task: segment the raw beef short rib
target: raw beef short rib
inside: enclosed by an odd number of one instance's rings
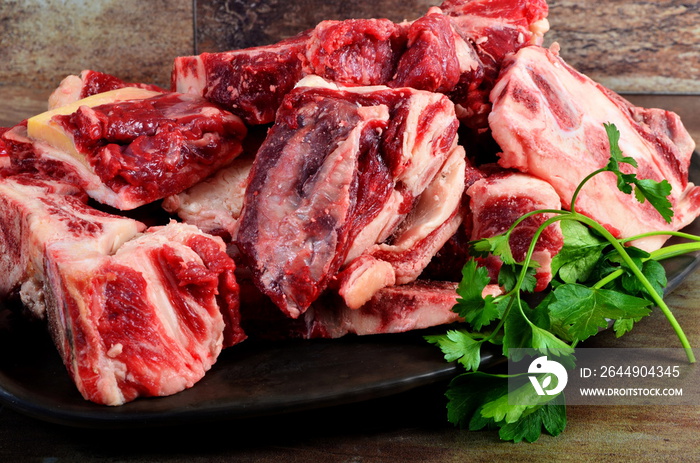
[[[473,225],[471,240],[489,238],[506,232],[516,220],[525,214],[540,209],[557,210],[561,208],[561,203],[555,190],[546,182],[530,175],[512,171],[505,171],[491,166],[485,168],[485,176],[471,185],[465,192],[471,198],[469,202],[472,214]],[[536,291],[543,291],[551,280],[551,260],[560,251],[563,244],[563,236],[559,224],[555,223],[547,227],[541,234],[532,257],[533,262],[537,264],[536,273]],[[513,231],[509,242],[513,257],[518,263],[523,261],[536,231],[552,214],[536,214],[521,222]],[[488,268],[493,283],[498,282],[498,275],[502,262],[498,257],[490,256],[480,261]]]
[[[386,105],[361,106],[326,89],[301,90],[289,94],[278,112],[276,122],[256,156],[248,186],[236,241],[256,277],[257,284],[290,316],[297,317],[315,300],[342,263],[352,238],[378,211],[377,205],[383,204],[391,190],[389,169],[378,155],[379,136],[390,120]]]
[[[87,197],[84,192],[74,185],[61,181],[25,174],[0,178],[0,204],[2,231],[0,238],[0,301],[18,291],[25,306],[38,318],[45,318],[45,308],[42,286],[44,278],[44,252],[46,247],[58,242],[82,243],[96,252],[106,255],[112,254],[124,243],[146,229],[143,224],[134,220],[103,213],[86,205]]]
[[[78,75],[70,75],[64,78],[59,85],[52,93],[49,97],[48,108],[50,110],[66,105],[96,94],[127,87],[132,87],[139,88],[151,91],[164,93],[166,90],[151,84],[125,82],[115,76],[101,72],[92,70],[84,70]]]
[[[584,177],[607,164],[610,154],[604,123],[614,123],[620,132],[619,146],[625,155],[633,158],[638,162],[637,177],[660,181],[665,178],[672,186],[670,200],[674,210],[673,222],[667,223],[648,201],[641,203],[633,197],[618,190],[614,173],[605,173],[596,176],[585,185],[577,199],[576,210],[597,220],[617,237],[624,238],[655,230],[678,230],[694,220],[700,213],[700,189],[688,181],[688,169],[695,144],[675,113],[658,109],[640,109],[570,67],[559,56],[556,47],[551,50],[531,45],[508,58],[498,82],[491,95],[494,107],[489,119],[491,130],[502,151],[499,162],[504,167],[517,169],[535,176],[551,184],[559,195],[563,205],[568,208],[574,191]],[[649,251],[660,248],[668,236],[660,235],[637,240],[634,244]]]
[[[443,95],[406,88],[370,87],[340,87],[315,79],[307,79],[286,97],[266,140],[256,156],[246,194],[236,242],[252,271],[257,286],[293,319],[303,313],[328,285],[341,267],[363,254],[365,250],[394,236],[396,248],[405,253],[450,218],[450,224],[441,237],[446,241],[450,235],[449,229],[462,218],[454,215],[463,189],[464,151],[456,145],[457,122],[453,104]],[[405,282],[416,279],[421,263],[399,276]],[[441,207],[422,207],[422,203],[435,201],[436,195],[445,200]],[[453,188],[455,201],[446,200],[445,183]],[[431,190],[421,203],[421,193]],[[410,214],[416,204],[421,212]],[[425,246],[439,248],[442,243]],[[405,222],[407,227],[399,230],[400,224]]]
[[[546,18],[548,10],[545,0],[447,0],[439,7],[431,7],[423,17],[411,22],[394,23],[386,19],[351,19],[343,21],[323,21],[313,29],[273,45],[176,58],[171,75],[171,90],[200,95],[237,114],[249,124],[264,124],[272,122],[285,94],[304,76],[316,75],[340,85],[385,85],[396,88],[407,86],[421,90],[444,93],[460,106],[458,114],[465,124],[476,130],[487,129],[486,117],[490,108],[488,97],[505,56],[528,44],[541,44],[548,25]]]
[[[97,211],[86,205],[87,196],[73,185],[35,175],[18,175],[0,179],[0,199],[3,228],[0,234],[1,261],[0,297],[5,298],[19,286],[27,307],[39,316],[46,316],[51,334],[65,365],[82,395],[87,399],[100,404],[119,405],[141,396],[170,395],[191,386],[211,368],[222,348],[242,341],[246,337],[240,328],[239,290],[234,274],[236,268],[221,239],[205,234],[192,225],[174,223],[145,230],[145,226],[134,220]]]
[[[186,189],[230,162],[242,152],[241,141],[247,131],[239,118],[194,95],[170,93],[160,94],[141,90],[120,89],[95,95],[75,103],[29,119],[26,126],[17,126],[3,136],[12,140],[14,149],[10,153],[14,163],[22,169],[32,169],[56,177],[56,170],[62,170],[61,176],[70,178],[97,201],[122,210],[132,209]],[[125,95],[138,94],[140,99],[123,99]],[[97,105],[91,107],[87,101],[98,101]]]

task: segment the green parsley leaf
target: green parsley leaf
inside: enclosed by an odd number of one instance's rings
[[[492,237],[479,239],[471,242],[470,245],[473,253],[480,257],[484,257],[489,254],[492,254],[501,258],[504,264],[514,264],[515,260],[512,255],[511,249],[509,243],[510,235],[505,233]]]
[[[671,202],[668,199],[672,189],[670,183],[664,179],[659,182],[649,179],[635,179],[634,183],[635,187],[635,197],[640,203],[644,203],[645,199],[649,201],[660,214],[667,223],[671,223],[674,213]]]
[[[457,303],[452,310],[460,316],[476,330],[479,330],[498,317],[498,310],[494,302],[493,296],[489,295],[486,298],[482,297],[483,290],[490,282],[487,269],[479,266],[474,259],[470,259],[465,265],[462,270],[462,278],[457,288]]]
[[[474,339],[471,334],[463,330],[449,330],[443,335],[434,335],[424,336],[427,341],[438,346],[442,351],[447,362],[457,361],[464,366],[467,371],[471,370],[475,371],[479,368],[481,360],[480,354],[481,342]]]
[[[626,174],[620,171],[620,163],[625,163],[638,168],[637,162],[633,158],[624,156],[619,146],[620,133],[615,125],[607,123],[604,125],[610,144],[610,158],[605,170],[614,173],[617,177],[617,184],[620,191],[627,194],[631,194],[634,186],[635,198],[642,204],[646,199],[657,210],[667,223],[670,223],[673,216],[673,212],[672,205],[667,197],[671,192],[671,186],[667,180],[663,180],[659,182],[652,179],[638,179],[636,174]]]
[[[613,329],[615,333],[616,339],[622,336],[628,332],[631,331],[635,323],[641,320],[644,317],[639,317],[635,318],[628,318],[615,320],[613,325]]]
[[[550,317],[553,326],[557,326],[560,333],[565,333],[570,341],[582,341],[598,333],[599,329],[608,327],[608,319],[634,318],[647,315],[650,311],[651,301],[611,290],[592,288],[578,284],[565,284],[554,289],[555,301],[549,305]]]
[[[543,427],[551,436],[558,436],[565,428],[567,423],[565,401],[563,394],[559,394],[547,404],[538,407],[532,410],[530,414],[524,414],[518,421],[504,424],[499,431],[499,437],[504,440],[518,442],[524,440],[531,443],[536,441],[540,437]]]
[[[663,297],[665,288],[667,284],[667,279],[666,272],[662,264],[655,260],[647,260],[640,265],[642,272],[654,289],[657,294]],[[625,272],[621,279],[621,285],[628,294],[640,297],[645,297],[649,296],[648,292],[645,287],[641,284],[636,276],[630,272]]]
[[[515,356],[511,349],[523,349],[532,348],[542,353],[563,356],[569,355],[573,350],[570,346],[546,329],[541,328],[532,323],[525,313],[529,315],[534,316],[536,312],[529,308],[525,302],[517,299],[506,317],[504,325],[503,354],[517,361],[521,359],[522,354]]]
[[[447,401],[448,421],[462,428],[468,428],[473,431],[483,428],[487,422],[469,424],[474,416],[480,416],[475,414],[484,404],[501,396],[508,393],[507,377],[500,375],[493,375],[477,371],[478,372],[463,373],[454,377],[450,382],[446,393]]]
[[[511,291],[515,287],[523,267],[518,264],[506,264],[504,263],[499,271],[498,282],[506,291]],[[535,263],[531,263],[532,265],[527,269],[525,277],[519,289],[524,292],[533,292],[537,283]]]
[[[612,172],[619,172],[620,168],[619,163],[625,163],[634,167],[638,167],[636,160],[633,158],[624,156],[620,148],[619,147],[620,133],[616,126],[611,123],[604,123],[604,127],[609,141],[610,149],[610,158],[606,167],[606,169]]]
[[[586,281],[590,276],[601,256],[601,252],[609,243],[605,240],[593,234],[589,228],[578,222],[570,220],[565,220],[560,223],[564,242],[562,249],[553,257],[551,265],[553,275],[558,275],[560,279],[566,283],[572,283]]]

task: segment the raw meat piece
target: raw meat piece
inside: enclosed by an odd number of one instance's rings
[[[50,332],[68,370],[84,398],[101,404],[118,405],[140,396],[172,394],[192,385],[211,367],[222,347],[240,342],[246,337],[240,328],[239,289],[234,275],[235,267],[221,239],[203,233],[194,226],[174,223],[145,230],[141,222],[93,210],[86,204],[87,196],[72,184],[31,174],[21,174],[0,179],[1,232],[0,297],[6,298],[19,287],[23,300],[37,316],[46,316]]]
[[[240,50],[181,57],[176,58],[171,78],[173,90],[201,95],[238,115],[250,124],[263,124],[272,122],[284,95],[290,91],[298,80],[309,75],[316,75],[343,85],[387,85],[393,87],[411,86],[416,89],[446,93],[461,108],[459,114],[466,124],[475,129],[487,129],[486,117],[490,108],[488,94],[494,83],[504,56],[528,44],[540,44],[548,26],[546,18],[548,10],[545,0],[448,0],[439,7],[433,7],[422,17],[412,22],[393,23],[386,19],[353,19],[342,21],[323,21],[313,29],[276,44]]]
[[[555,190],[546,182],[530,175],[517,172],[488,169],[492,171],[469,187],[466,192],[470,199],[473,223],[472,240],[492,237],[507,231],[514,222],[524,214],[539,209],[561,209],[561,203]],[[538,264],[536,271],[536,291],[543,291],[551,280],[551,260],[560,250],[563,244],[563,238],[559,224],[555,223],[546,228],[540,236],[532,257],[533,261]],[[530,217],[517,226],[511,235],[510,244],[514,259],[519,263],[524,260],[532,238],[539,226],[552,216],[551,214],[539,214]],[[487,268],[494,283],[498,281],[497,277],[502,263],[499,257],[490,256],[481,260]]]
[[[399,58],[404,51],[406,43],[405,27],[398,25],[387,19],[351,19],[343,21],[323,21],[314,28],[306,47],[306,59],[304,63],[304,75],[316,75],[342,85],[384,85],[392,78]]]
[[[339,293],[349,308],[360,308],[382,287],[408,283],[415,280],[425,268],[436,253],[456,231],[462,222],[464,215],[462,203],[465,181],[465,157],[463,147],[455,145],[448,158],[433,179],[416,200],[406,218],[396,226],[389,240],[379,238],[368,246],[358,258],[348,264],[336,278]]]
[[[39,319],[45,316],[44,298],[41,289],[44,278],[44,249],[55,242],[83,243],[93,251],[106,255],[112,254],[124,243],[145,229],[144,225],[134,220],[103,213],[86,205],[87,197],[80,189],[70,183],[26,174],[0,178],[0,205],[2,229],[0,235],[0,300],[5,299],[16,291],[20,291],[20,296],[26,307]]]
[[[176,195],[171,195],[163,200],[162,207],[167,211],[178,215],[183,222],[195,225],[205,232],[222,237],[226,242],[230,242],[236,233],[237,223],[242,211],[245,191],[248,184],[248,177],[253,164],[254,156],[247,155],[238,157],[229,165],[219,170],[215,174],[190,188]]]
[[[241,140],[247,131],[239,118],[194,95],[167,93],[141,99],[119,101],[90,107],[87,102],[90,98],[108,101],[114,95],[119,96],[128,89],[122,89],[96,95],[76,103],[74,112],[70,106],[61,107],[58,114],[50,113],[29,119],[26,131],[32,140],[27,139],[22,126],[12,130],[15,144],[32,146],[11,153],[18,165],[27,166],[51,175],[57,164],[63,164],[64,175],[73,179],[95,200],[122,210],[131,209],[179,192],[205,178],[235,158],[241,151]]]
[[[274,121],[276,111],[285,95],[290,92],[298,81],[308,75],[318,75],[342,84],[374,85],[387,83],[393,75],[396,63],[405,46],[405,28],[384,19],[361,19],[342,21],[323,21],[316,28],[276,44],[240,50],[180,57],[175,59],[172,75],[172,89],[179,92],[196,94],[216,103],[238,115],[249,124],[265,124]]]
[[[449,93],[452,100],[462,109],[457,111],[460,118],[467,126],[476,129],[484,129],[488,127],[487,117],[491,107],[488,95],[496,82],[504,57],[530,44],[541,45],[545,34],[550,27],[547,20],[548,10],[546,0],[446,0],[439,6],[443,13],[448,16],[457,33],[467,42],[473,44],[481,66],[479,74],[467,75],[470,79],[464,80]]]
[[[334,339],[349,335],[372,335],[404,332],[461,321],[452,309],[457,299],[456,282],[418,280],[408,284],[382,288],[365,304],[359,309],[350,309],[332,293],[326,293],[312,304],[310,308],[296,320],[284,317],[268,299],[249,294],[250,299],[243,306],[243,321],[246,331],[253,338],[276,340],[294,338],[308,339],[317,338]],[[497,295],[503,293],[497,285],[488,285],[484,290],[483,295]]]
[[[273,45],[219,53],[204,53],[200,55],[175,58],[172,75],[172,89],[177,92],[199,95],[226,108],[250,124],[265,124],[273,121],[275,113],[283,98],[303,76],[301,58],[305,53],[309,36],[308,32]]]
[[[456,144],[457,123],[452,102],[442,95],[405,88],[391,89],[384,87],[338,87],[316,78],[303,81],[285,100],[276,121],[255,160],[236,242],[252,269],[256,283],[288,316],[297,317],[318,297],[338,270],[368,248],[395,235],[397,248],[407,251],[445,221],[454,211],[453,207],[442,219],[429,220],[415,213],[401,236],[393,233],[412,209],[419,196],[433,183],[436,189],[441,181],[433,181],[439,176],[452,177],[443,166],[464,163],[464,153]],[[463,177],[463,167],[448,171],[457,173],[457,180]],[[412,270],[399,276],[404,280],[411,271],[414,279],[417,273]],[[457,186],[457,198],[463,189],[463,183]],[[454,154],[450,163],[444,161],[450,154]]]
[[[302,337],[307,338],[337,338],[350,334],[363,335],[405,332],[459,321],[458,315],[450,309],[456,304],[456,284],[449,282],[431,282],[417,281],[409,284],[386,287],[375,293],[371,299],[360,308],[350,309],[337,302],[320,301],[309,309],[305,315],[306,331]]]
[[[165,92],[165,90],[155,85],[139,83],[128,83],[114,76],[97,71],[89,70],[83,70],[78,76],[72,75],[65,77],[49,97],[48,109],[49,110],[72,103],[92,95],[126,87],[132,87],[144,89],[157,92]]]
[[[191,226],[176,223],[147,232],[126,243],[111,257],[85,249],[81,244],[57,243],[46,249],[48,316],[51,333],[67,368],[82,395],[88,400],[105,405],[121,405],[138,397],[171,395],[194,385],[215,362],[223,346],[224,322],[217,297],[220,287],[221,272],[192,247],[192,241],[212,239]],[[219,241],[220,253],[225,256],[223,243]]]
[[[502,74],[491,95],[494,105],[489,121],[495,139],[503,150],[499,164],[507,168],[514,168],[541,178],[552,185],[560,197],[563,205],[568,208],[574,190],[586,175],[606,165],[609,158],[609,144],[603,123],[614,123],[621,133],[619,144],[624,154],[634,158],[639,166],[636,170],[638,177],[656,180],[667,179],[672,187],[670,198],[675,213],[671,223],[666,223],[649,202],[639,203],[633,196],[622,193],[616,188],[616,177],[611,172],[598,175],[588,182],[577,199],[576,210],[597,220],[618,237],[625,238],[655,230],[678,230],[700,215],[700,189],[688,181],[688,171],[694,143],[676,114],[659,109],[637,108],[619,96],[571,68],[558,56],[557,47],[550,50],[534,46],[524,48],[507,60]],[[638,240],[634,244],[648,251],[661,247],[667,237],[657,236]]]
[[[256,277],[256,282],[288,316],[297,317],[315,300],[344,260],[351,239],[376,213],[377,205],[383,204],[391,189],[388,170],[377,153],[379,134],[388,124],[389,114],[386,105],[360,106],[327,90],[303,88],[289,94],[278,112],[277,119],[256,157],[247,190],[236,242]]]
[[[538,45],[542,43],[544,34],[550,29],[547,18],[548,12],[548,6],[545,0],[445,0],[440,6],[440,10],[450,18],[459,31],[475,43],[481,57],[491,56],[491,62],[500,63],[506,55],[524,46],[533,44]]]
[[[389,84],[393,87],[407,86],[423,90],[446,93],[452,92],[462,81],[466,86],[473,82],[479,83],[482,78],[482,65],[472,45],[455,32],[450,19],[437,8],[431,8],[428,14],[412,23],[407,32],[407,49],[398,62],[396,72]]]

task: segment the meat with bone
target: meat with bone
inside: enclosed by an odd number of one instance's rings
[[[242,211],[245,192],[248,182],[248,178],[253,164],[254,156],[248,155],[238,156],[230,165],[220,169],[213,175],[179,194],[166,197],[162,202],[162,206],[166,211],[176,214],[183,222],[195,225],[205,232],[222,237],[225,241],[230,242],[236,233],[237,223]]]
[[[365,243],[365,248],[359,257],[347,261],[348,265],[336,277],[334,283],[348,308],[360,308],[382,287],[408,283],[416,280],[437,252],[458,229],[463,220],[465,213],[462,207],[462,199],[465,183],[465,156],[462,146],[454,146],[451,152],[437,174],[415,200],[411,210],[406,216],[394,229],[389,240],[378,237],[371,243]],[[352,247],[357,248],[357,240]]]
[[[426,15],[413,22],[393,23],[386,19],[355,19],[343,21],[324,21],[311,30],[273,45],[176,58],[171,77],[173,90],[201,95],[238,115],[250,124],[265,124],[273,121],[276,110],[285,94],[304,76],[316,75],[343,85],[387,85],[393,87],[411,86],[419,90],[437,91],[447,94],[462,108],[460,115],[471,128],[482,129],[487,128],[486,117],[490,108],[488,94],[494,83],[504,56],[530,43],[540,43],[548,27],[546,19],[548,11],[545,0],[447,0],[438,8],[432,7]]]
[[[139,397],[170,395],[190,387],[205,375],[215,362],[223,346],[225,324],[217,298],[220,287],[220,275],[207,260],[192,247],[192,240],[209,239],[192,226],[173,224],[144,233],[126,243],[111,256],[84,250],[81,244],[58,243],[46,249],[46,286],[48,318],[52,335],[67,368],[82,395],[87,399],[100,404],[119,405]],[[226,258],[223,243],[219,242],[221,258]],[[229,266],[233,269],[233,261],[228,259]]]
[[[366,86],[387,84],[392,78],[398,61],[405,49],[406,43],[406,26],[398,25],[387,19],[352,19],[343,21],[323,21],[314,28],[307,43],[303,71],[304,75],[316,75],[342,85],[359,85]]]
[[[183,56],[175,59],[172,74],[172,89],[177,92],[199,95],[226,108],[250,124],[265,124],[273,121],[275,113],[283,98],[294,86],[303,75],[302,69],[303,63],[300,57],[304,55],[309,37],[309,33],[303,33],[297,36],[273,45],[219,53],[206,53],[196,56]]]
[[[119,209],[128,210],[179,192],[205,178],[238,156],[241,151],[241,140],[247,131],[239,118],[194,95],[170,93],[162,94],[139,89],[125,88],[99,94],[29,119],[26,128],[20,125],[4,135],[5,140],[11,139],[15,149],[10,153],[14,163],[24,169],[32,169],[56,176],[55,169],[63,170],[63,176],[71,178],[95,200]]]
[[[459,321],[458,315],[452,311],[457,299],[457,282],[419,280],[410,283],[383,288],[376,292],[368,302],[358,309],[352,309],[344,305],[334,293],[327,292],[314,302],[308,310],[297,319],[286,318],[268,299],[243,291],[249,298],[242,306],[243,323],[246,331],[252,338],[277,340],[293,338],[310,339],[316,338],[333,339],[349,335],[370,335],[396,333],[427,328]],[[487,285],[483,292],[484,296],[488,294],[495,296],[503,292],[497,285]]]
[[[297,317],[317,298],[347,259],[361,255],[366,248],[387,239],[410,211],[414,202],[439,173],[449,154],[462,149],[456,147],[457,122],[452,104],[445,96],[406,88],[310,86],[301,85],[286,98],[268,137],[257,154],[252,170],[236,241],[252,270],[257,285],[290,316]],[[443,220],[432,223],[436,228]]]
[[[674,211],[673,222],[667,223],[648,201],[642,203],[618,190],[614,173],[605,173],[594,177],[581,191],[576,204],[576,210],[597,220],[618,237],[625,238],[655,230],[678,230],[696,218],[700,212],[700,189],[688,181],[688,171],[694,143],[676,114],[664,110],[637,108],[619,96],[568,66],[558,55],[557,50],[533,46],[524,48],[508,59],[498,83],[491,94],[494,107],[489,119],[493,135],[503,151],[499,164],[507,168],[515,168],[544,180],[553,186],[565,207],[570,207],[569,202],[576,187],[586,175],[606,165],[610,155],[608,139],[603,124],[614,123],[621,133],[619,145],[625,155],[634,158],[638,164],[636,171],[639,178],[649,178],[657,181],[668,180],[672,187],[670,198]],[[635,241],[635,245],[647,250],[658,249],[668,237],[654,236]]]
[[[545,0],[446,0],[437,8],[431,8],[426,15],[413,22],[408,30],[408,46],[398,63],[395,79],[389,84],[393,86],[406,85],[421,89],[446,93],[458,106],[458,115],[463,123],[469,127],[480,131],[488,128],[487,117],[490,110],[489,93],[495,83],[504,57],[526,45],[542,43],[544,35],[549,28],[547,19],[548,7]]]
[[[48,109],[51,110],[77,101],[96,94],[127,87],[134,87],[156,92],[164,92],[167,91],[155,85],[140,83],[128,83],[112,75],[97,71],[91,70],[84,70],[78,75],[70,75],[64,78],[56,89],[49,95]]]
[[[471,239],[475,240],[496,236],[508,230],[517,219],[529,212],[540,209],[561,209],[561,203],[556,191],[546,182],[530,175],[517,172],[502,170],[490,166],[485,168],[487,174],[468,188],[466,192],[469,197],[473,223]],[[559,224],[555,223],[547,227],[540,236],[531,259],[538,265],[536,272],[536,291],[543,291],[551,280],[551,258],[558,253],[563,245],[563,237]],[[514,229],[509,242],[514,259],[519,263],[524,260],[534,233],[552,214],[538,214],[527,218]],[[480,261],[487,267],[493,283],[498,281],[497,275],[503,262],[498,257],[490,256]]]
[[[93,251],[106,255],[112,254],[124,243],[145,229],[144,225],[136,221],[103,213],[86,205],[87,198],[82,190],[71,184],[32,175],[24,174],[0,179],[0,205],[2,229],[0,236],[0,301],[19,291],[26,308],[39,318],[46,316],[42,286],[44,279],[44,253],[46,247],[58,242],[87,243]]]
[[[247,260],[262,291],[269,295],[281,309],[292,317],[297,317],[315,300],[342,263],[353,236],[376,215],[377,206],[384,203],[391,190],[389,170],[378,154],[378,138],[390,119],[386,105],[360,106],[355,102],[324,89],[301,88],[289,94],[278,112],[277,119],[256,157],[246,194],[236,242]]]
[[[234,276],[235,264],[226,253],[223,241],[203,233],[192,226],[174,223],[142,232],[144,225],[131,219],[106,214],[92,209],[85,204],[87,198],[73,185],[32,175],[16,175],[0,180],[0,196],[4,226],[0,239],[3,253],[1,286],[4,298],[10,290],[31,281],[33,300],[44,305],[51,333],[66,366],[84,397],[97,403],[117,405],[141,396],[172,394],[194,384],[215,361],[222,346],[239,342],[245,337],[238,324],[238,289]]]

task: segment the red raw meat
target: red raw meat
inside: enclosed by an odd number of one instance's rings
[[[481,130],[487,127],[486,117],[490,108],[488,94],[496,79],[504,56],[528,44],[540,44],[548,26],[546,18],[548,10],[545,0],[448,0],[439,7],[433,7],[422,17],[413,22],[393,23],[386,19],[354,19],[342,21],[323,21],[313,29],[273,45],[176,58],[171,78],[173,90],[201,95],[238,115],[250,124],[263,124],[272,122],[282,99],[300,79],[308,75],[316,75],[343,85],[387,85],[393,87],[409,86],[418,89],[445,93],[460,106],[459,116],[469,127]]]
[[[48,109],[50,110],[74,102],[92,95],[126,87],[134,87],[157,92],[164,92],[167,91],[158,86],[150,84],[138,83],[128,83],[112,75],[92,70],[83,70],[79,76],[73,75],[68,76],[61,81],[58,88],[55,89],[49,97]]]
[[[312,79],[303,83],[286,98],[278,113],[277,119],[256,157],[250,179],[236,241],[255,277],[256,284],[291,317],[297,317],[319,296],[342,265],[363,254],[367,248],[389,239],[413,209],[421,193],[435,183],[434,189],[440,190],[442,183],[434,178],[451,175],[441,171],[449,155],[455,154],[450,166],[464,165],[464,153],[456,144],[457,122],[452,104],[442,95],[405,88],[351,87],[311,86]],[[459,199],[451,210],[447,201],[445,206],[413,215],[395,243],[404,253],[451,217],[459,203]],[[455,193],[458,198],[463,190],[463,168],[455,167],[456,175]],[[408,281],[419,273],[412,269]]]
[[[619,96],[568,66],[558,55],[557,51],[533,46],[524,48],[507,60],[502,74],[491,95],[495,107],[488,118],[493,135],[503,151],[499,164],[507,168],[514,168],[543,179],[554,187],[565,207],[569,207],[574,190],[585,176],[606,165],[610,155],[604,123],[614,123],[620,132],[620,147],[625,155],[634,158],[640,166],[635,170],[639,178],[649,178],[657,181],[668,180],[672,187],[670,198],[675,213],[671,223],[667,223],[648,201],[642,203],[618,190],[614,173],[605,173],[594,177],[583,189],[577,200],[576,210],[597,220],[618,237],[625,238],[656,230],[678,230],[694,220],[700,213],[700,189],[688,181],[688,169],[695,144],[676,114],[665,110],[637,108]],[[667,236],[656,236],[635,241],[635,245],[650,251],[661,247]]]
[[[87,196],[75,186],[61,181],[24,174],[0,179],[0,200],[3,228],[0,234],[1,260],[0,297],[5,298],[18,289],[29,310],[39,317],[46,316],[52,337],[71,376],[85,398],[101,404],[118,405],[142,396],[169,395],[191,386],[202,377],[215,361],[222,347],[240,342],[246,337],[239,325],[239,289],[234,275],[235,263],[227,254],[223,240],[203,233],[193,226],[175,223],[146,230],[140,222],[94,210],[86,204]]]
[[[479,74],[457,86],[449,95],[464,111],[459,112],[460,118],[465,124],[474,129],[486,129],[488,125],[487,117],[491,108],[489,94],[499,74],[503,60],[509,54],[531,44],[541,45],[545,34],[549,28],[547,18],[548,6],[545,0],[445,0],[439,8],[449,17],[454,28],[465,41],[473,45],[480,64]]]
[[[10,154],[15,165],[22,169],[35,169],[50,176],[69,178],[84,189],[95,200],[122,210],[132,209],[188,188],[230,162],[242,152],[241,141],[246,133],[246,128],[238,117],[224,111],[200,97],[186,94],[167,93],[140,100],[130,100],[90,107],[84,105],[70,115],[54,115],[51,119],[71,134],[78,152],[85,159],[79,159],[41,141],[28,139],[25,125],[19,125],[3,135],[5,141],[11,144]]]
[[[399,58],[404,51],[406,43],[405,27],[394,23],[387,19],[352,19],[343,21],[323,21],[314,28],[308,41],[306,50],[304,75],[314,74],[342,85],[384,85],[392,78]]]
[[[411,283],[382,288],[365,304],[360,308],[352,309],[344,305],[342,300],[332,293],[326,293],[312,304],[310,308],[297,319],[291,319],[282,315],[276,307],[249,287],[241,293],[244,301],[242,310],[244,327],[251,338],[280,340],[292,338],[311,339],[315,338],[334,339],[349,335],[373,335],[406,332],[460,321],[459,316],[451,310],[457,302],[456,282],[417,280]],[[490,294],[496,296],[503,291],[496,285],[488,285],[484,290],[483,295]]]
[[[530,175],[517,172],[487,168],[485,176],[470,186],[466,192],[469,197],[473,223],[472,240],[496,236],[508,230],[517,219],[529,212],[540,209],[561,209],[561,203],[555,190],[546,182]],[[537,263],[536,276],[537,282],[535,291],[543,291],[551,280],[551,260],[560,251],[563,244],[563,238],[559,224],[555,223],[546,228],[540,236],[532,256],[533,262]],[[514,259],[518,262],[522,262],[526,255],[533,236],[539,226],[552,216],[551,214],[538,214],[527,218],[516,227],[512,234],[509,242]],[[498,281],[497,277],[502,263],[499,257],[490,256],[482,260],[488,269],[494,283]]]
[[[452,92],[461,82],[467,86],[481,81],[483,72],[481,63],[472,45],[464,40],[454,29],[451,20],[438,9],[434,7],[423,17],[413,22],[408,29],[407,38],[407,48],[397,63],[395,75],[388,84],[393,87],[407,86],[423,90],[447,93]]]
[[[109,255],[124,243],[146,228],[143,224],[131,219],[109,215],[87,206],[87,197],[83,191],[70,183],[27,174],[23,174],[0,179],[0,218],[3,225],[0,234],[0,301],[18,291],[26,307],[38,318],[45,317],[45,299],[42,292],[44,277],[44,253],[46,247],[58,242],[80,243],[85,247],[102,254]]]
[[[406,284],[417,279],[436,253],[456,232],[463,220],[466,212],[462,204],[462,199],[465,182],[465,161],[464,150],[458,146],[454,146],[444,163],[428,185],[420,192],[411,205],[410,212],[396,225],[388,239],[380,236],[371,243],[364,243],[365,248],[357,259],[345,261],[349,263],[336,278],[335,286],[349,308],[359,308],[369,300],[375,292],[386,286]],[[426,125],[421,128],[431,133],[430,126]]]
[[[273,45],[219,53],[206,53],[196,56],[183,56],[175,59],[172,74],[172,90],[182,93],[189,93],[201,96],[226,108],[250,124],[265,124],[273,121],[277,109],[285,96],[303,75],[301,57],[304,55],[309,37],[309,33],[303,33],[297,36]]]
[[[383,204],[392,187],[388,168],[377,154],[379,134],[388,124],[389,114],[386,106],[358,106],[355,102],[340,98],[326,89],[300,90],[289,94],[279,111],[276,122],[256,156],[248,186],[236,241],[252,270],[260,287],[290,316],[297,317],[315,300],[343,261],[352,237],[376,214],[378,205]],[[372,169],[359,170],[361,164]],[[370,183],[363,182],[364,176]]]

